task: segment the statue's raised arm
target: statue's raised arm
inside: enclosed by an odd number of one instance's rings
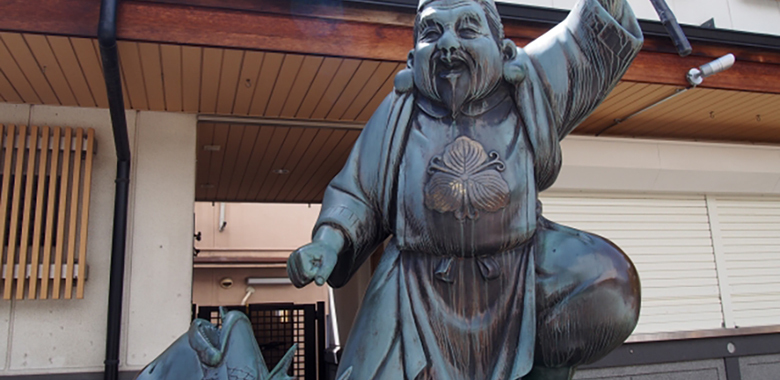
[[[636,18],[625,0],[582,0],[576,4],[566,19],[560,24],[518,51],[514,64],[527,77],[517,87],[516,98],[520,106],[537,112],[523,114],[531,142],[538,153],[535,162],[537,174],[537,185],[540,191],[552,185],[560,169],[561,159],[559,140],[565,137],[601,103],[621,78],[641,48],[643,37]]]

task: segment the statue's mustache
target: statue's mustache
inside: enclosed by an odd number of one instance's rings
[[[457,49],[446,53],[440,50],[435,52],[431,57],[431,66],[432,75],[443,70],[449,70],[456,67],[463,66],[472,73],[476,70],[476,62],[472,56],[462,49]]]

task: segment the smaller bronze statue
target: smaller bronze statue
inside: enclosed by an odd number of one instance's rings
[[[188,332],[184,334],[151,363],[144,368],[135,380],[253,380],[294,380],[287,373],[294,357],[297,345],[293,345],[274,369],[269,372],[254,336],[251,323],[245,314],[238,311],[231,311],[222,315],[222,329],[218,328],[206,320],[198,319],[193,321]]]

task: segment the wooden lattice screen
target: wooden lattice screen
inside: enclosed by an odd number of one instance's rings
[[[86,262],[87,232],[92,165],[95,143],[93,129],[4,125],[2,137],[0,200],[0,246],[2,257],[2,291],[4,299],[21,299],[72,298],[75,289],[75,298],[83,298],[87,267]]]

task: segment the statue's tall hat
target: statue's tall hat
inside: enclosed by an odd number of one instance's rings
[[[420,10],[427,5],[438,0],[419,0],[418,7],[418,11]],[[489,3],[492,7],[496,7],[495,6],[494,0],[460,0],[463,1],[471,1]]]

